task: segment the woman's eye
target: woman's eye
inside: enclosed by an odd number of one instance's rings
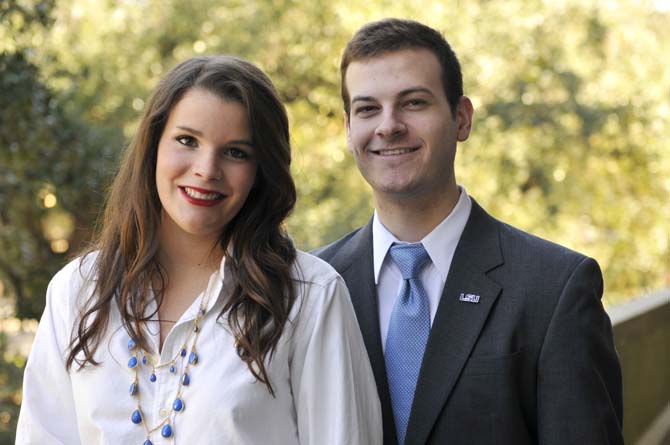
[[[175,138],[180,144],[190,147],[194,147],[198,145],[197,144],[196,139],[191,136],[185,135],[181,135]]]
[[[226,155],[233,158],[242,160],[251,158],[250,157],[250,156],[247,152],[243,150],[238,148],[233,147],[226,150]]]

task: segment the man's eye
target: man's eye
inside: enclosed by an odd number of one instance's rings
[[[189,147],[193,147],[197,146],[197,142],[196,141],[192,136],[186,135],[181,135],[174,138],[181,144]]]
[[[412,107],[420,107],[425,105],[426,103],[426,101],[422,99],[411,99],[406,102],[406,104],[407,106]]]
[[[373,112],[377,109],[376,108],[375,106],[362,106],[357,108],[356,107],[355,113],[358,114],[368,114]]]

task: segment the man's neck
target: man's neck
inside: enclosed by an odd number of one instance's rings
[[[380,221],[398,240],[406,242],[418,242],[426,236],[450,214],[459,200],[460,192],[459,187],[455,186],[442,193],[438,194],[397,198],[395,197],[382,196],[378,194],[374,194],[375,208]]]

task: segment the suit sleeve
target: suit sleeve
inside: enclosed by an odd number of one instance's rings
[[[603,287],[601,270],[593,259],[584,258],[576,267],[567,281],[553,313],[539,358],[537,383],[538,405],[538,436],[540,445],[585,444],[596,445],[605,444],[616,445],[623,444],[622,430],[623,412],[621,370],[614,344],[611,323],[601,303]]]
[[[72,270],[74,265],[70,264],[53,278],[47,290],[46,306],[38,327],[32,348],[27,361],[23,381],[23,398],[17,428],[16,445],[51,445],[60,444],[75,445],[80,443],[78,431],[70,376],[64,365],[72,326],[68,322],[70,287],[70,273],[77,273]]]
[[[329,282],[325,287],[307,284],[308,290],[303,299],[303,306],[300,311],[294,334],[290,364],[291,386],[296,408],[299,442],[303,444],[336,445],[342,444],[357,445],[382,445],[381,408],[372,371],[346,287],[342,279],[338,277]]]

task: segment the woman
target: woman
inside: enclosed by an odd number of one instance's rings
[[[49,285],[45,309],[25,371],[23,398],[16,443],[195,444],[381,444],[381,421],[378,397],[365,349],[343,281],[327,264],[296,250],[281,225],[295,204],[296,192],[290,173],[290,147],[287,115],[270,80],[254,65],[232,56],[191,58],[172,69],[158,85],[146,109],[137,134],[127,150],[106,205],[101,233],[95,248],[58,272]]]

